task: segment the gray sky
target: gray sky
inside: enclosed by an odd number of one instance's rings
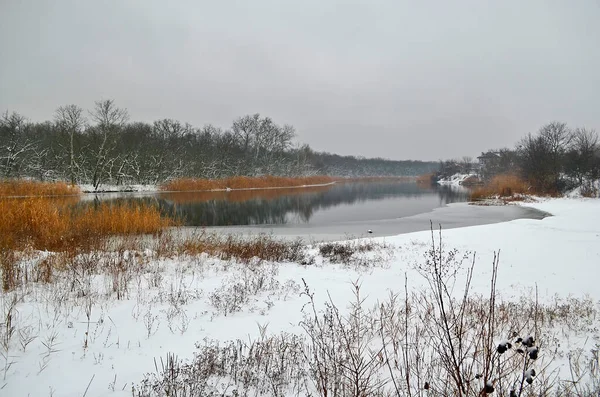
[[[513,145],[520,137],[555,119],[576,126],[600,128],[600,0],[430,1],[338,1],[318,0],[176,1],[150,0],[62,1],[0,0],[0,111],[18,111],[33,120],[51,119],[56,106],[72,103],[91,109],[94,100],[111,98],[128,109],[133,120],[151,121],[161,118],[173,118],[200,126],[209,123],[228,128],[235,117],[257,112],[296,127],[299,139],[316,149],[339,153],[402,159],[436,159],[478,154],[486,149]]]

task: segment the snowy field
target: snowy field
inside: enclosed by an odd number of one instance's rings
[[[307,263],[274,263],[255,260],[249,264],[203,256],[176,255],[164,257],[150,249],[140,253],[122,252],[92,255],[80,260],[115,266],[128,265],[129,271],[83,274],[59,273],[50,284],[30,283],[0,297],[1,317],[0,396],[132,396],[146,375],[163,368],[168,352],[183,360],[193,360],[198,345],[239,340],[249,344],[268,335],[301,335],[307,331],[301,324],[308,302],[304,281],[313,295],[316,311],[322,310],[326,301],[334,302],[343,313],[354,298],[352,283],[358,281],[364,307],[379,307],[394,291],[404,297],[430,288],[424,273],[427,252],[431,249],[432,233],[418,232],[354,243],[356,247],[371,243],[375,248],[355,255],[341,263],[330,263],[315,246],[309,249]],[[571,378],[567,358],[571,350],[580,348],[588,364],[598,353],[600,319],[596,318],[600,292],[600,199],[544,199],[524,204],[553,214],[542,220],[517,220],[503,223],[442,231],[443,248],[449,252],[456,248],[456,258],[467,257],[457,275],[458,282],[450,294],[460,299],[463,293],[462,282],[475,255],[471,287],[472,294],[488,295],[493,271],[494,254],[499,252],[496,302],[511,302],[535,299],[536,290],[540,304],[574,310],[587,302],[585,324],[560,325],[556,331],[562,342],[553,368],[560,379]],[[31,264],[52,254],[32,254]],[[493,345],[502,341],[506,336],[494,335]],[[571,307],[567,302],[580,302]]]

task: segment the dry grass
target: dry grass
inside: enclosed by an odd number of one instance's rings
[[[516,198],[520,195],[528,193],[536,193],[531,191],[530,186],[527,182],[514,175],[504,174],[493,177],[487,184],[472,191],[470,197],[471,200],[478,200],[492,197],[509,198]]]
[[[81,193],[78,187],[69,185],[63,182],[43,182],[20,180],[7,180],[3,181],[0,181],[0,196],[16,196],[20,197],[25,196],[66,196],[77,195]]]
[[[167,227],[177,224],[174,220],[162,216],[156,207],[145,204],[115,203],[102,203],[81,208],[73,207],[72,201],[77,201],[76,196],[65,199],[36,198],[19,199],[0,199],[0,272],[2,276],[2,288],[6,291],[15,288],[23,279],[22,269],[19,258],[30,250],[52,251],[61,253],[58,257],[74,258],[81,253],[106,249],[109,239],[114,236],[122,236],[131,237],[143,234],[158,234]],[[41,263],[35,278],[50,282],[54,270],[62,268],[61,264],[51,261]]]
[[[334,178],[326,176],[299,177],[293,178],[271,176],[253,177],[238,176],[221,179],[177,179],[162,185],[160,189],[164,191],[203,191],[233,189],[266,188],[281,187],[298,187],[308,185],[315,185],[335,182]]]
[[[264,234],[258,235],[251,238],[245,238],[239,235],[230,235],[224,236],[213,233],[202,232],[198,234],[182,240],[176,243],[171,240],[168,244],[180,253],[184,253],[188,255],[196,255],[204,253],[218,257],[224,260],[236,259],[243,263],[247,263],[254,258],[258,258],[264,260],[282,262],[302,262],[306,261],[305,244],[299,239],[292,241],[274,238],[273,236]],[[169,250],[165,247],[156,251],[168,252]]]
[[[115,204],[104,202],[95,207],[89,206],[83,210],[76,211],[72,219],[73,229],[78,233],[90,233],[105,236],[123,235],[154,234],[160,232],[165,228],[177,224],[174,220],[161,216],[157,207],[142,203],[119,203]]]
[[[428,173],[430,174],[426,174],[418,176],[416,179],[417,184],[426,186],[430,186],[433,185],[433,181],[434,175],[433,173]]]
[[[157,208],[149,205],[121,203],[115,204],[107,203],[79,208],[71,208],[76,198],[66,199],[37,198],[20,199],[0,199],[0,248],[15,250],[31,249],[60,251],[87,244],[92,239],[101,239],[116,235],[126,235],[158,233],[166,227],[175,224],[173,220],[161,216]]]

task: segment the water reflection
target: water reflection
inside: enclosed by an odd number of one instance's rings
[[[271,225],[316,224],[323,224],[363,219],[381,219],[414,215],[450,203],[466,201],[468,197],[468,191],[447,186],[424,187],[410,182],[392,182],[380,183],[348,183],[314,188],[259,190],[220,192],[206,192],[158,193],[151,196],[138,196],[120,197],[114,200],[136,200],[156,204],[164,214],[178,217],[187,226]]]
[[[439,202],[440,206],[447,204],[458,202],[464,202],[469,200],[470,189],[461,186],[451,185],[439,185],[434,188],[430,188],[436,192],[439,197]]]

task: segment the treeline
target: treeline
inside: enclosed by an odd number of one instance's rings
[[[473,163],[468,157],[460,161],[455,160],[441,162],[439,174],[444,177],[456,173],[477,172],[484,181],[488,181],[497,175],[506,174],[516,175],[528,182],[536,192],[545,193],[558,193],[576,187],[594,188],[593,182],[600,179],[600,141],[597,131],[584,128],[569,128],[564,122],[552,122],[543,126],[534,134],[529,134],[516,144],[514,148],[506,148],[484,152],[478,158],[478,163]]]
[[[94,108],[87,111],[76,105],[61,106],[56,110],[53,120],[42,122],[29,122],[22,114],[5,112],[0,119],[0,177],[7,178],[27,177],[42,180],[64,180],[74,183],[91,184],[96,188],[102,184],[157,184],[171,179],[183,177],[220,178],[239,175],[244,176],[276,175],[281,176],[303,176],[320,175],[343,176],[403,176],[417,175],[433,171],[438,165],[433,162],[409,161],[393,161],[382,159],[369,159],[316,152],[307,145],[294,145],[295,129],[290,125],[278,125],[272,119],[255,114],[237,118],[228,129],[224,129],[208,124],[200,128],[171,119],[158,120],[151,124],[143,122],[130,122],[127,110],[120,108],[111,100],[96,101]]]

